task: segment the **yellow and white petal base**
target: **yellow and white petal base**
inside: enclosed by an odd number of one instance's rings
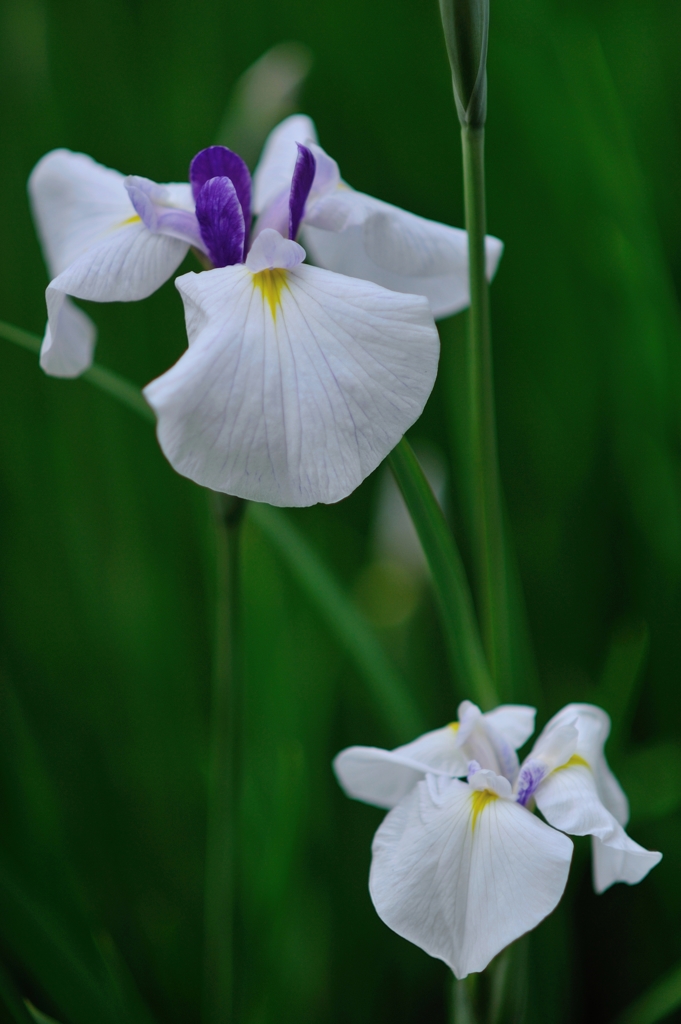
[[[178,472],[214,490],[280,506],[302,506],[344,499],[383,460],[422,411],[436,377],[440,342],[425,298],[394,293],[368,283],[300,264],[302,248],[268,228],[256,238],[246,263],[200,274],[188,274],[175,281],[185,304],[189,349],[172,369],[146,387],[144,394],[158,416],[158,437],[165,455]]]
[[[512,799],[509,781],[482,770],[472,777],[472,784],[429,776],[417,785],[386,817],[373,840],[370,893],[379,916],[391,929],[449,965],[459,979],[483,969],[501,949],[535,926],[555,908],[565,888],[573,849],[570,839],[546,825]]]

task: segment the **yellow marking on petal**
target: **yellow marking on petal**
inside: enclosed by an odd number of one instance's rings
[[[574,766],[583,766],[590,770],[590,766],[586,760],[577,754],[573,754],[569,760],[564,764],[555,769],[554,772]]]
[[[450,724],[449,722],[449,728],[455,733],[459,732],[458,731],[460,726],[460,722],[451,722]]]
[[[273,318],[276,321],[277,308],[281,303],[281,295],[284,288],[287,287],[287,270],[280,268],[274,269],[266,269],[256,273],[253,275],[254,285],[260,289],[262,294],[263,304],[267,301]]]
[[[130,225],[142,221],[139,215],[136,214],[119,223],[118,227],[122,227]]]
[[[471,796],[472,808],[472,819],[471,823],[472,831],[474,831],[476,826],[477,820],[479,816],[486,806],[490,803],[497,800],[498,795],[489,790],[475,790]]]

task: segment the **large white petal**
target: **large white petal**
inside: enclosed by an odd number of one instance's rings
[[[611,728],[610,718],[602,708],[590,704],[574,703],[564,707],[548,722],[537,741],[537,746],[555,731],[567,725],[574,725],[578,733],[576,751],[588,764],[592,770],[600,799],[621,825],[626,825],[629,817],[628,800],[617,780],[607,764],[604,752],[604,747]]]
[[[482,793],[456,780],[434,787],[431,778],[419,784],[386,817],[374,838],[370,885],[371,896],[379,916],[393,930],[448,964],[458,978],[483,969],[501,949],[535,926],[555,908],[565,888],[573,847],[568,837],[548,827],[515,802]]]
[[[37,164],[29,177],[28,188],[33,213],[41,243],[51,275],[56,277],[88,249],[108,240],[112,234],[132,220],[139,221],[125,186],[125,175],[101,165],[85,154],[59,149],[46,154]],[[195,209],[189,183],[172,183],[161,187],[166,190],[169,202],[175,207],[186,210]]]
[[[29,178],[28,187],[31,204],[40,240],[51,275],[56,276],[91,246],[102,240],[128,219],[136,215],[125,188],[123,175],[99,164],[87,155],[60,149],[46,154],[34,168]]]
[[[310,256],[318,266],[351,276],[373,281],[393,290],[425,295],[436,318],[445,317],[466,307],[470,300],[468,276],[468,243],[465,231],[420,217],[343,185],[330,195],[320,199],[307,210],[303,224],[302,240]],[[498,239],[488,235],[486,242],[487,273],[490,280],[496,271],[503,247]]]
[[[551,772],[538,787],[535,794],[537,806],[548,822],[556,828],[573,835],[592,835],[599,843],[618,851],[617,855],[603,854],[599,847],[597,853],[601,859],[594,863],[594,885],[598,893],[617,881],[638,882],[661,860],[661,853],[647,851],[629,837],[616,819],[601,802],[593,773],[587,765],[574,758],[568,764]]]
[[[188,248],[186,243],[164,235],[151,234],[138,219],[112,232],[105,240],[90,247],[51,282],[47,289],[48,327],[41,351],[41,365],[46,372],[56,376],[67,377],[76,376],[90,365],[94,340],[94,328],[88,318],[71,304],[64,304],[65,295],[96,301],[130,301],[145,298],[160,287],[172,274],[183,260]]]
[[[212,489],[278,505],[302,506],[339,500],[349,494],[380,463],[422,411],[435,379],[439,350],[437,332],[424,299],[397,294],[305,265],[277,272],[281,286],[258,284],[259,277],[244,266],[228,267],[206,273],[185,275],[176,282],[185,303],[190,347],[174,367],[144,390],[159,419],[158,434],[163,452],[177,471]]]
[[[304,115],[292,115],[275,127],[266,140],[261,156],[253,176],[253,196],[254,212],[258,214],[283,191],[289,191],[297,156],[297,143],[317,142],[316,128],[310,118]]]

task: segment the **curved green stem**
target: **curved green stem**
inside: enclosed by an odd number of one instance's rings
[[[482,708],[491,708],[499,701],[485,660],[465,571],[452,534],[441,509],[409,443],[404,437],[389,456],[389,462],[408,509],[421,543],[431,571],[433,585],[441,617],[453,672],[460,685],[463,697],[471,692]]]

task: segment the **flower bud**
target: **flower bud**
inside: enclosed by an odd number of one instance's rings
[[[463,127],[482,128],[486,118],[486,67],[489,20],[489,0],[439,0],[445,39],[452,72],[454,95],[459,119]]]

